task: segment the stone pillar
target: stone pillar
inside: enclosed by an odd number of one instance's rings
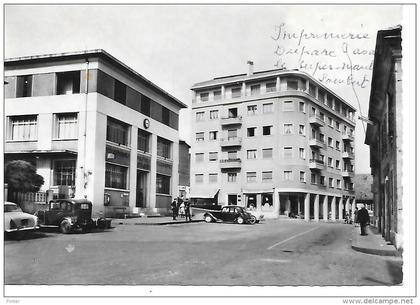
[[[280,212],[280,208],[279,193],[277,190],[278,189],[273,189],[273,203],[274,209],[273,216],[275,217],[279,217]],[[260,203],[261,206],[261,193],[259,197]],[[257,195],[257,199],[258,201],[258,197]]]
[[[310,219],[310,193],[306,193],[305,195],[304,204],[304,217],[305,221],[309,221]]]
[[[46,202],[49,203],[52,199],[53,201],[53,190],[50,189],[46,191]]]
[[[225,86],[221,86],[221,98],[224,99],[225,99]]]
[[[324,196],[323,205],[323,220],[326,221],[328,220],[328,196],[326,195]]]
[[[314,206],[314,219],[317,223],[319,220],[319,194],[317,194],[315,195]]]
[[[339,197],[338,212],[339,210],[338,220],[343,220],[343,197]]]
[[[245,82],[242,83],[241,92],[241,96],[244,97],[246,96],[246,86]]]
[[[331,208],[331,220],[335,221],[336,219],[336,197],[334,196],[332,197]]]
[[[281,90],[280,86],[281,82],[280,83],[280,78],[281,77],[277,76],[276,81],[276,91],[280,91]]]
[[[179,196],[179,142],[173,142],[172,145],[172,158],[173,162],[172,167],[171,188],[172,199]],[[168,210],[170,210],[170,206],[167,206]]]
[[[346,200],[346,206],[345,208],[347,214],[348,212],[350,216],[351,210],[350,197],[347,197]]]
[[[298,217],[300,216],[301,212],[301,201],[302,199],[300,195],[299,194],[297,199],[298,209]]]
[[[351,215],[353,223],[355,221],[355,217],[354,213],[356,208],[356,203],[355,198],[352,199],[351,208]]]
[[[136,194],[137,188],[136,190],[137,182],[137,143],[138,139],[137,137],[138,133],[138,129],[133,126],[131,128],[131,139],[130,143],[131,147],[130,156],[129,179],[129,206],[131,210],[136,206]]]
[[[286,214],[285,212],[286,216],[290,216],[289,215],[291,211],[291,203],[289,195],[287,195],[286,198],[286,209],[287,213]]]
[[[151,156],[151,168],[149,174],[149,179],[148,183],[149,189],[147,193],[147,205],[146,203],[147,208],[154,209],[156,208],[156,181],[157,159],[157,135],[155,134],[151,134],[151,150],[150,148]]]

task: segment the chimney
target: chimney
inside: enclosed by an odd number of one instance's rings
[[[248,74],[247,74],[248,76],[253,75],[254,71],[253,70],[253,63],[254,65],[253,61],[247,61],[248,67]]]

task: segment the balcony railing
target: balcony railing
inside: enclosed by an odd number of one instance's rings
[[[311,138],[309,141],[309,145],[315,147],[319,148],[323,148],[325,147],[325,143],[322,141],[316,138]]]
[[[221,120],[221,124],[222,126],[229,125],[237,125],[242,124],[242,118],[241,116],[238,116],[234,117],[222,117]]]
[[[325,166],[324,161],[317,159],[310,159],[309,162],[309,167],[310,169],[321,170],[325,168]]]
[[[351,170],[344,169],[342,172],[342,176],[346,178],[350,178],[354,177],[354,172]]]
[[[309,118],[309,123],[313,125],[318,126],[320,127],[325,125],[325,123],[323,119],[317,115],[311,115]]]
[[[236,158],[234,159],[221,159],[220,162],[220,168],[223,169],[234,169],[241,168],[241,160],[240,158]]]
[[[344,151],[342,155],[342,158],[345,159],[354,159],[354,153],[348,151]]]
[[[342,135],[342,139],[345,141],[354,141],[354,135],[349,133],[343,132]]]
[[[242,142],[242,138],[238,137],[231,137],[226,139],[222,138],[220,139],[220,143],[221,147],[228,147],[237,146],[241,146]]]

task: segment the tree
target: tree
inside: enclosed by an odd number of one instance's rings
[[[30,192],[34,192],[39,191],[40,187],[44,184],[44,180],[42,176],[36,173],[36,168],[30,163],[26,161],[20,160],[15,160],[7,163],[5,167],[5,181],[8,185],[8,190],[12,192],[24,192],[22,193]]]

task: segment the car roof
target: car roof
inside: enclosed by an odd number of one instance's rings
[[[5,205],[16,205],[17,207],[17,204],[12,202],[5,201],[4,204]]]

